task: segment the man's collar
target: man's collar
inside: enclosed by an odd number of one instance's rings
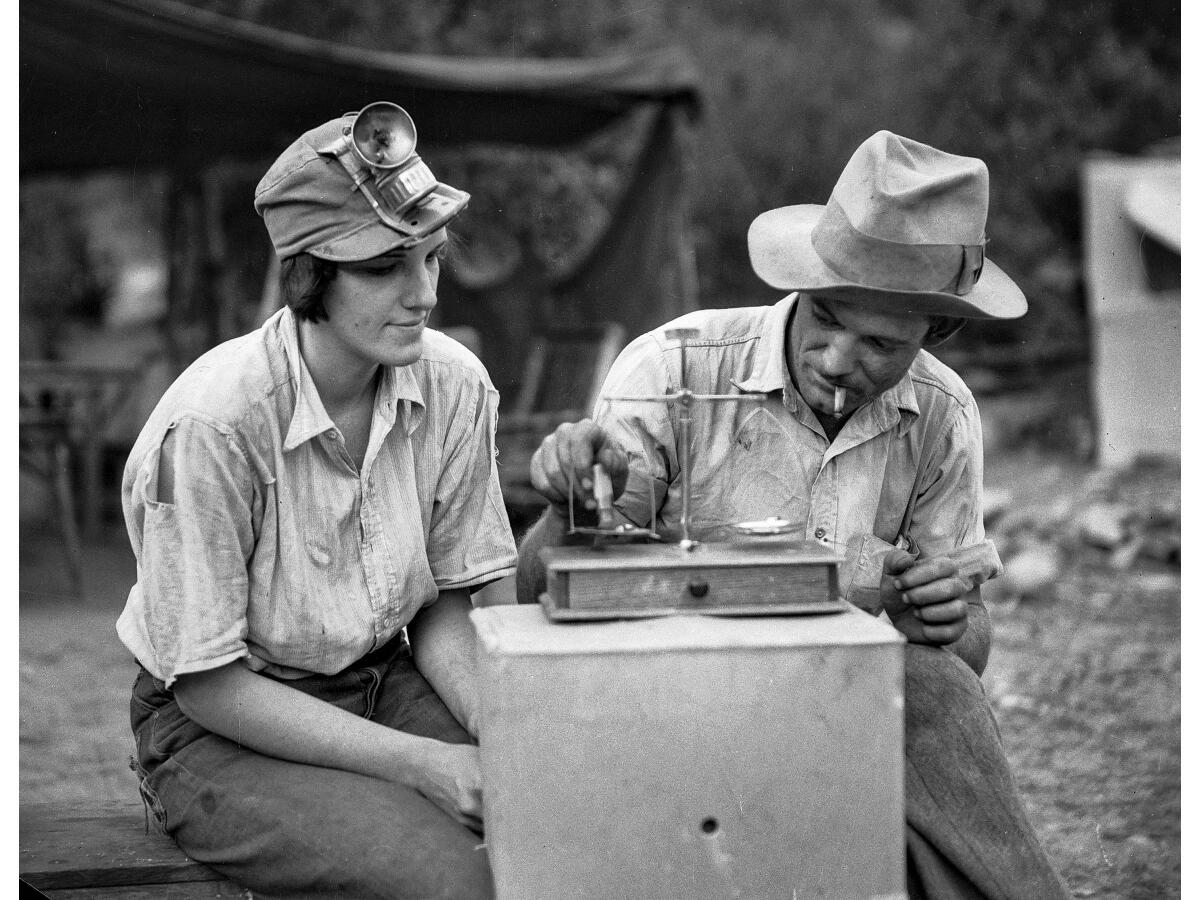
[[[777,391],[793,395],[797,403],[804,403],[792,385],[786,357],[787,333],[792,313],[798,300],[798,293],[794,292],[773,305],[767,313],[763,323],[761,337],[755,349],[752,371],[746,379],[734,383],[739,389],[749,392],[769,393]],[[916,417],[920,415],[920,409],[909,368],[898,382],[868,404],[868,408],[875,417],[879,426],[889,427],[900,421],[902,431],[906,431]]]
[[[296,388],[296,402],[283,447],[284,451],[290,451],[318,435],[335,427],[325,408],[300,351],[298,335],[298,324],[290,308],[284,307],[280,312],[278,326],[292,381]],[[424,407],[423,396],[411,366],[397,367],[383,366],[376,392],[376,413],[384,418],[390,428],[395,422],[398,406],[402,403],[406,404],[406,413],[413,406]],[[410,433],[420,420],[418,416],[408,415],[406,419]]]
[[[751,373],[746,379],[734,383],[736,387],[747,392],[768,393],[783,389],[790,379],[786,363],[786,335],[789,320],[798,298],[798,293],[791,293],[770,308],[763,323],[761,337],[754,350],[754,361]]]

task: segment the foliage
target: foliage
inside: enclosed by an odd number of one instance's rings
[[[196,7],[319,38],[380,50],[472,56],[594,56],[676,42],[690,49],[702,78],[706,106],[693,143],[693,224],[703,306],[767,303],[774,294],[751,274],[745,252],[745,228],[759,211],[787,203],[824,202],[846,159],[862,140],[882,127],[988,162],[992,175],[989,255],[1021,284],[1031,299],[1031,314],[1019,322],[969,326],[951,345],[950,354],[973,354],[989,343],[1002,344],[1004,357],[1026,365],[1080,353],[1085,313],[1081,282],[1080,165],[1090,152],[1135,153],[1180,133],[1179,5],[1171,0],[1126,4],[1113,0],[1000,0],[983,6],[954,0],[668,0],[648,5],[636,0],[506,0],[435,0],[409,5],[372,0],[302,2],[280,0],[189,0]],[[431,159],[440,174],[473,192],[471,227],[505,231],[525,243],[544,266],[564,266],[604,228],[633,144],[617,130],[563,154],[517,148],[468,148]],[[23,278],[66,277],[70,267],[39,275],[37,253],[23,249]],[[78,289],[53,288],[56,297]]]
[[[1079,352],[1085,314],[1081,286],[1079,165],[1093,151],[1133,153],[1179,132],[1180,7],[1169,0],[1129,5],[1113,0],[1002,0],[982,6],[948,0],[717,0],[670,0],[648,7],[630,0],[518,0],[497,4],[458,0],[403,4],[377,2],[288,3],[281,0],[194,0],[207,8],[307,34],[379,49],[469,55],[538,56],[595,55],[674,39],[690,48],[702,73],[707,111],[694,142],[695,235],[704,305],[763,303],[771,295],[750,273],[744,245],[745,228],[759,211],[785,203],[824,202],[846,159],[860,142],[881,127],[987,161],[992,174],[989,254],[1023,286],[1031,299],[1031,314],[1019,322],[968,328],[955,343],[969,351],[987,341],[1024,346],[1023,360]],[[510,225],[526,228],[541,259],[558,261],[602,227],[620,158],[585,147],[565,157],[482,151],[448,162],[480,198],[474,209],[501,212]]]
[[[801,11],[784,0],[745,0],[734,4],[676,4],[671,27],[704,63],[709,115],[704,138],[712,151],[699,157],[697,223],[700,258],[723,260],[702,273],[709,295],[761,294],[740,251],[749,219],[760,210],[789,203],[823,203],[852,149],[882,127],[948,150],[985,159],[992,175],[989,254],[1024,287],[1031,300],[1031,315],[1010,326],[988,325],[990,338],[1031,343],[1034,356],[1056,352],[1056,341],[1081,342],[1079,165],[1093,151],[1133,153],[1179,132],[1179,27],[1177,3],[1137,4],[1137,14],[1115,0],[1004,0],[983,6],[939,0],[808,0]],[[956,343],[978,343],[979,335],[970,328]]]

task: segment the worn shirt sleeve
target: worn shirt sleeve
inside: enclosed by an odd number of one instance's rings
[[[431,520],[428,544],[428,559],[437,587],[442,590],[479,586],[515,572],[516,550],[503,500],[497,467],[495,436],[499,393],[486,378],[481,378],[470,391],[464,385],[446,437],[446,458],[439,478]]]
[[[897,546],[926,558],[941,556],[950,558],[958,565],[959,574],[977,586],[998,575],[1002,567],[994,544],[985,537],[982,513],[982,479],[983,461],[982,434],[978,409],[971,398],[960,410],[948,417],[940,435],[936,437],[930,461],[918,475],[917,491],[908,535],[897,535],[891,542],[875,535],[866,535],[852,545],[841,573],[844,594],[850,602],[872,612],[880,611],[879,588],[884,558]]]
[[[137,560],[137,582],[118,624],[118,635],[147,670],[170,686],[179,675],[213,669],[250,654],[246,645],[248,584],[247,561],[253,551],[252,507],[254,492],[252,470],[228,426],[190,415],[178,418],[167,427],[159,445],[145,454],[134,472],[125,497],[127,520]],[[160,489],[160,472],[171,472],[170,496]]]

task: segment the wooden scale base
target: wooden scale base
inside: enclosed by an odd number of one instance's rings
[[[595,546],[545,548],[540,552],[547,572],[547,591],[539,597],[547,616],[554,621],[644,618],[683,613],[703,613],[740,616],[759,616],[838,612],[845,608],[838,599],[837,566],[840,556],[818,542],[749,542],[701,543],[688,549],[678,544],[635,544],[599,543]]]

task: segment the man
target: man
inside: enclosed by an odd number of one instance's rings
[[[794,291],[772,307],[696,311],[634,341],[613,364],[603,395],[658,396],[680,388],[678,346],[665,338],[666,327],[698,329],[688,344],[686,383],[696,393],[762,392],[766,402],[693,404],[690,530],[693,537],[722,538],[729,524],[774,515],[801,524],[805,536],[844,552],[839,581],[847,599],[870,612],[885,615],[906,638],[906,800],[909,892],[913,898],[1049,898],[1067,896],[1022,808],[979,680],[990,647],[990,624],[979,586],[1001,570],[994,547],[984,536],[980,504],[982,445],[978,410],[963,381],[926,351],[955,333],[967,319],[1019,318],[1028,308],[1021,290],[984,255],[989,180],[985,164],[881,131],[856,150],[826,204],[782,207],[759,215],[748,231],[750,256],[755,272],[772,287]],[[542,442],[531,463],[531,478],[551,506],[522,542],[518,572],[519,600],[532,603],[545,584],[538,549],[567,542],[566,503],[573,486],[583,507],[590,510],[591,466],[598,461],[611,475],[617,513],[633,524],[671,531],[678,524],[681,488],[675,420],[665,403],[601,403],[595,420],[562,425]]]

